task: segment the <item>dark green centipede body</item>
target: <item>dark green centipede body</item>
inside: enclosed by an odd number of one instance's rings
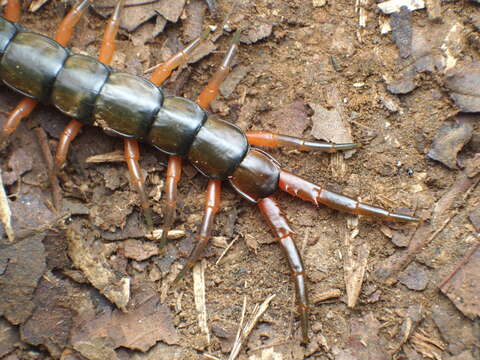
[[[115,71],[92,57],[73,54],[53,40],[42,35],[25,31],[15,24],[0,17],[0,79],[16,91],[44,103],[51,104],[63,113],[87,124],[94,124],[115,135],[137,139],[150,144],[166,154],[184,156],[203,174],[210,179],[224,180],[229,179],[233,186],[242,196],[254,202],[275,192],[278,186],[279,167],[271,157],[255,149],[250,149],[245,134],[235,125],[208,114],[195,103],[185,98],[165,96],[162,90],[149,81],[137,76]]]

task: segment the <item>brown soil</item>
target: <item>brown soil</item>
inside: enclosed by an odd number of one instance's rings
[[[291,223],[306,266],[310,298],[311,341],[308,346],[301,345],[293,285],[287,261],[256,208],[239,197],[227,184],[222,191],[222,209],[217,217],[214,233],[218,240],[239,238],[218,265],[214,264],[225,248],[211,245],[206,252],[205,284],[208,325],[212,333],[210,345],[200,331],[191,275],[177,285],[171,283],[193,246],[194,235],[203,213],[203,196],[207,181],[188,164],[179,186],[179,209],[175,229],[185,230],[187,235],[148,259],[139,261],[125,256],[127,241],[141,240],[150,245],[139,229],[143,228],[136,193],[130,189],[125,163],[88,164],[84,161],[90,156],[123,149],[121,139],[109,137],[96,128],[85,129],[73,145],[68,164],[60,177],[63,198],[68,200],[71,216],[56,223],[46,167],[33,128],[40,126],[47,132],[53,150],[67,118],[48,106],[40,106],[14,134],[8,147],[3,151],[1,167],[5,174],[22,154],[33,159],[31,166],[7,187],[12,203],[17,229],[47,225],[48,231],[33,236],[45,245],[46,269],[39,282],[53,277],[67,287],[61,308],[90,295],[99,308],[115,309],[72,262],[67,235],[72,227],[88,244],[90,251],[100,252],[115,275],[130,277],[133,295],[152,289],[171,312],[180,341],[152,358],[201,359],[205,353],[226,359],[241,317],[243,301],[247,299],[247,311],[273,294],[277,295],[241,350],[240,359],[402,359],[447,358],[469,350],[475,357],[475,341],[458,347],[456,335],[445,334],[438,320],[444,312],[461,319],[457,326],[477,331],[473,322],[462,315],[439,289],[439,285],[475,243],[474,230],[467,215],[479,205],[480,189],[470,184],[441,215],[449,224],[411,255],[411,259],[394,271],[395,256],[403,253],[416,228],[363,217],[359,218],[309,204],[281,193],[276,196]],[[281,131],[312,138],[311,107],[303,108],[305,124],[299,124],[287,116],[277,116],[279,108],[287,111],[297,103],[319,105],[327,109],[341,108],[354,140],[364,146],[347,159],[343,155],[275,150],[269,151],[284,167],[312,181],[393,211],[402,210],[427,218],[438,201],[456,182],[462,174],[426,157],[438,128],[458,112],[442,85],[442,76],[435,72],[416,74],[416,89],[404,95],[390,94],[385,79],[397,76],[403,64],[390,34],[381,36],[378,23],[387,19],[370,1],[366,28],[360,28],[353,1],[339,0],[317,8],[308,1],[242,1],[231,17],[230,27],[259,33],[262,25],[273,25],[272,34],[249,45],[241,44],[237,57],[239,65],[248,66],[248,71],[229,97],[219,97],[212,109],[245,129]],[[115,67],[137,74],[163,60],[168,41],[185,43],[182,20],[176,24],[168,23],[165,31],[151,43],[134,46],[127,31],[121,31]],[[76,358],[70,335],[56,341],[56,351],[44,340],[33,341],[28,335],[27,316],[15,324],[23,336],[10,359],[40,359],[53,357]],[[217,42],[219,50],[181,71],[192,74],[178,94],[193,99],[207,82],[231,38],[223,35]],[[165,156],[146,146],[142,146],[142,166],[148,173],[147,183],[158,225],[162,222],[162,200],[152,200],[163,185]],[[95,56],[105,21],[91,12],[78,25],[71,47]],[[22,25],[51,37],[65,10],[63,2],[51,1],[37,12],[23,16]],[[449,23],[458,22],[475,31],[468,14],[480,11],[473,2],[442,2],[442,13]],[[346,284],[353,280],[345,266],[351,260],[357,268],[364,253],[368,254],[359,298],[353,309],[347,306]],[[0,96],[1,111],[6,114],[22,97],[3,87]],[[412,25],[421,29],[435,26],[424,9],[412,12]],[[219,24],[232,5],[229,1],[218,1],[219,19],[207,14],[203,26]],[[460,158],[468,158],[479,151],[478,119],[471,142],[461,151]],[[64,332],[71,335],[82,317],[72,308],[64,314],[71,322]],[[120,359],[135,358],[137,350],[119,345],[115,354]],[[461,56],[478,60],[477,50],[468,42]],[[322,293],[340,289],[340,296],[319,302]],[[404,248],[395,245],[387,235],[405,240]],[[18,214],[19,201],[35,203]],[[31,312],[41,307],[36,289]],[[392,101],[398,109],[391,111],[384,104]],[[25,219],[43,210],[37,221]],[[415,288],[425,276],[426,285]],[[135,251],[140,251],[141,243],[135,243]],[[174,82],[166,85],[173,92]],[[411,323],[411,332],[404,330]]]

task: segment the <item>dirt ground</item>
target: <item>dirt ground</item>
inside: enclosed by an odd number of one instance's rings
[[[316,183],[386,209],[424,218],[419,225],[391,223],[316,207],[284,194],[275,195],[296,233],[296,241],[305,262],[310,300],[310,342],[303,346],[288,262],[255,206],[241,199],[227,183],[222,190],[222,208],[215,221],[214,237],[200,265],[179,284],[172,283],[195,244],[195,232],[202,219],[207,180],[190,165],[184,164],[175,229],[178,236],[163,250],[148,234],[140,211],[138,195],[130,188],[127,166],[117,158],[123,147],[121,139],[110,137],[97,128],[85,128],[72,145],[67,165],[59,177],[63,208],[56,212],[46,164],[40,144],[43,138],[54,152],[59,135],[69,120],[53,108],[41,105],[18,128],[1,154],[2,175],[12,213],[15,240],[0,239],[0,359],[230,359],[241,320],[248,321],[256,305],[275,295],[247,338],[241,337],[240,359],[480,359],[479,294],[480,170],[479,93],[480,4],[470,1],[426,1],[428,8],[385,14],[373,0],[317,0],[218,0],[214,9],[202,0],[192,0],[157,9],[164,1],[133,7],[136,18],[153,17],[148,23],[121,30],[113,67],[148,78],[146,70],[166,59],[208,27],[217,27],[191,64],[180,69],[165,86],[169,93],[195,99],[216,68],[231,40],[233,30],[242,29],[242,41],[232,73],[210,110],[246,130],[267,130],[318,140],[361,143],[360,150],[334,154],[278,149],[268,150],[283,167]],[[157,229],[162,224],[166,156],[147,146],[140,147]],[[77,26],[70,48],[95,57],[101,38],[108,9],[90,10]],[[25,11],[21,25],[51,37],[68,7],[67,1],[50,1],[34,12]],[[22,97],[3,86],[0,90],[0,109],[2,121]],[[106,159],[91,162],[93,156],[107,154]],[[217,28],[226,19],[223,33]]]

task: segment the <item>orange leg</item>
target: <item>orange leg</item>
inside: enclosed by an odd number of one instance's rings
[[[249,144],[254,146],[273,147],[291,147],[302,151],[307,150],[313,150],[330,152],[334,152],[354,149],[360,147],[360,145],[351,143],[336,144],[332,143],[315,141],[310,141],[305,139],[263,131],[250,131],[246,133]]]
[[[165,212],[163,222],[162,231],[162,237],[160,241],[160,246],[165,246],[167,241],[167,233],[171,228],[174,222],[175,218],[175,214],[177,198],[177,188],[181,175],[181,171],[182,159],[177,156],[170,156],[168,163],[166,182],[165,186],[166,202]]]
[[[153,222],[150,208],[148,198],[146,194],[144,182],[140,167],[138,162],[140,155],[137,141],[133,141],[129,139],[125,139],[124,144],[124,149],[125,159],[128,165],[129,170],[132,183],[136,188],[140,196],[142,209],[147,222],[148,227],[151,229],[153,228]]]
[[[184,267],[176,277],[175,282],[181,280],[190,269],[191,269],[201,256],[211,237],[211,230],[213,226],[215,216],[220,207],[221,182],[218,180],[210,180],[208,183],[206,197],[206,207],[205,212],[199,233],[196,237],[198,242],[188,259]]]
[[[83,0],[73,7],[69,12],[64,18],[58,28],[54,37],[54,38],[61,46],[66,46],[70,40],[73,34],[73,30],[75,26],[88,8],[90,4],[90,0]]]
[[[4,16],[7,20],[14,22],[19,22],[21,15],[21,1],[19,0],[8,0],[8,1],[5,7]]]
[[[237,50],[240,38],[240,31],[237,31],[234,35],[232,42],[219,68],[214,75],[204,90],[200,94],[196,100],[197,104],[199,104],[203,109],[207,109],[210,104],[218,95],[219,91],[219,87],[231,70],[231,65]]]
[[[184,48],[174,55],[164,63],[157,67],[157,68],[152,74],[150,79],[153,83],[157,85],[161,85],[171,74],[177,67],[186,63],[189,57],[193,52],[202,42],[206,37],[210,31],[206,31],[201,34],[201,36],[195,39]]]
[[[2,142],[10,135],[14,132],[22,120],[30,114],[36,106],[38,102],[36,100],[24,97],[14,110],[9,115],[4,123],[0,133],[0,142]],[[73,28],[87,8],[89,4],[89,0],[84,0],[71,9],[60,25],[58,30],[55,36],[55,40],[65,47],[72,35]],[[18,1],[9,0],[6,7],[5,14],[6,18],[12,21],[18,21],[20,16],[20,6]]]
[[[356,200],[341,194],[327,190],[318,185],[309,182],[285,170],[280,171],[279,188],[293,196],[297,197],[305,201],[311,202],[318,206],[318,204],[322,204],[334,209],[352,214],[374,216],[386,220],[408,222],[417,222],[421,219],[405,215],[393,213],[381,208],[362,203]]]
[[[114,12],[111,17],[106,27],[106,28],[99,53],[99,61],[107,65],[110,65],[115,49],[115,38],[118,31],[120,20],[120,15],[123,3],[123,0],[118,2]],[[66,160],[69,148],[71,143],[78,134],[83,125],[82,123],[75,119],[72,119],[64,129],[58,144],[56,153],[54,170],[56,174],[64,164]],[[61,24],[62,28],[68,30],[58,31],[56,36],[65,36],[61,34],[69,33],[71,36],[71,27],[66,25],[78,22],[80,10],[72,10]],[[89,1],[85,1],[79,4],[85,3],[88,5]],[[136,178],[131,180],[136,183]],[[140,171],[133,171],[136,173],[140,173]],[[130,169],[130,173],[132,173],[132,169]],[[129,160],[125,160],[129,163]]]
[[[281,246],[288,259],[289,263],[295,283],[296,294],[297,298],[298,310],[300,314],[302,333],[304,343],[308,343],[308,299],[306,287],[306,282],[304,266],[299,252],[293,239],[293,232],[290,227],[287,220],[281,211],[275,200],[270,196],[259,201],[258,205],[261,212]]]

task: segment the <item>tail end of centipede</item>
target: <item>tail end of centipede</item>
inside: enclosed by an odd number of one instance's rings
[[[322,204],[330,208],[355,215],[364,215],[373,216],[384,220],[402,222],[421,222],[420,218],[412,216],[391,212],[382,208],[360,202],[357,200],[341,194],[326,189],[320,186],[310,182],[300,177],[282,169],[280,173],[279,184],[279,188],[283,191],[288,193],[293,196],[312,203],[316,205]]]

